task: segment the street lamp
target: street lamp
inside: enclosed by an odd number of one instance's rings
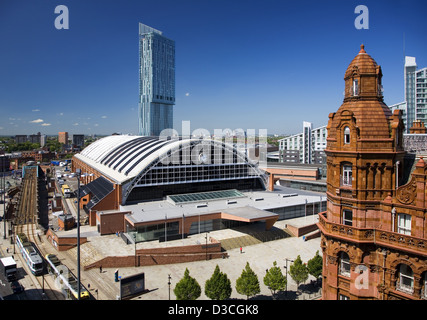
[[[210,232],[206,232],[205,238],[206,242],[206,247],[205,245],[206,251],[206,260],[208,260],[208,233]]]
[[[136,231],[133,235],[134,241],[134,252],[135,260],[134,258],[135,262],[135,267],[137,266],[136,249]]]
[[[170,299],[170,292],[171,278],[170,274],[168,274],[168,280],[169,294],[169,301]]]
[[[80,300],[81,292],[81,288],[80,267],[80,185],[81,169],[77,169],[76,172],[78,185],[77,186],[77,267],[78,287],[78,298],[76,299]]]
[[[7,156],[3,155],[2,160],[3,169],[2,174],[3,187],[2,191],[3,197],[3,214],[4,232],[4,239],[6,239],[6,212],[5,205],[6,197],[5,199],[6,194],[5,179],[5,172],[6,170],[5,165],[6,157]]]
[[[82,177],[89,176],[93,176],[93,174],[82,174],[81,169],[76,169],[77,183],[77,267],[78,289],[78,300],[80,300],[81,294],[81,290],[80,259],[80,196],[81,198],[80,191],[80,178]]]
[[[295,261],[287,258],[285,258],[286,264],[286,266],[284,266],[285,270],[286,278],[285,293],[286,298],[287,296],[287,284],[288,280],[287,282],[288,278],[287,276],[288,274],[288,260],[289,262],[293,262]]]

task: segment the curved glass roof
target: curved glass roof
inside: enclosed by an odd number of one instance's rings
[[[144,160],[150,157],[151,155],[167,145],[181,140],[165,140],[158,137],[147,137],[123,135],[115,135],[102,138],[94,142],[87,147],[79,154],[75,155],[76,158],[83,161],[118,182],[122,182],[133,177],[141,171],[147,163]]]
[[[208,141],[209,144],[212,144],[221,148],[225,148],[225,144],[219,141],[214,140],[184,139],[177,138],[161,139],[158,137],[148,137],[124,135],[114,135],[99,139],[91,144],[74,157],[97,170],[107,177],[119,184],[130,180],[141,174],[142,171],[146,169],[160,158],[191,143],[196,143]],[[227,148],[232,149],[237,153],[239,153],[241,161],[247,162],[246,156],[229,145]]]

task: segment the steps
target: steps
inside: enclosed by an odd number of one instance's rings
[[[245,247],[265,242],[277,240],[292,236],[290,233],[283,229],[273,228],[268,231],[261,231],[251,232],[250,234],[238,237],[235,237],[221,240],[221,246],[223,250],[229,250],[242,247]]]
[[[87,243],[81,244],[80,247],[80,262],[82,267],[83,267],[87,266],[104,258],[104,256],[99,253],[88,241]],[[77,260],[77,247],[68,250],[67,253],[71,256]]]

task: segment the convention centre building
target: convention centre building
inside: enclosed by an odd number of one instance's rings
[[[166,241],[198,233],[253,223],[263,223],[267,231],[279,220],[318,213],[326,204],[326,199],[322,199],[319,194],[311,193],[290,192],[285,188],[274,185],[269,180],[269,175],[243,153],[231,145],[218,140],[204,139],[165,138],[124,135],[112,135],[95,141],[73,157],[71,170],[78,173],[81,185],[79,207],[88,214],[90,225],[96,226],[100,234],[120,233],[129,238],[131,242],[154,240]]]

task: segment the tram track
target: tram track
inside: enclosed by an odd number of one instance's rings
[[[34,244],[43,260],[46,254],[48,253],[43,247],[41,239],[35,230],[38,219],[38,186],[37,167],[26,170],[23,180],[23,184],[15,217],[14,216],[13,223],[15,227],[15,235],[22,233],[26,234],[28,240]],[[29,277],[36,288],[40,287],[44,292],[47,288],[46,295],[50,300],[64,300],[63,295],[55,289],[55,285],[50,283],[49,278],[45,279],[44,274],[41,276],[31,276]],[[21,255],[19,255],[19,258],[23,264],[28,275],[32,274]],[[41,299],[44,299],[43,293],[40,292]]]

